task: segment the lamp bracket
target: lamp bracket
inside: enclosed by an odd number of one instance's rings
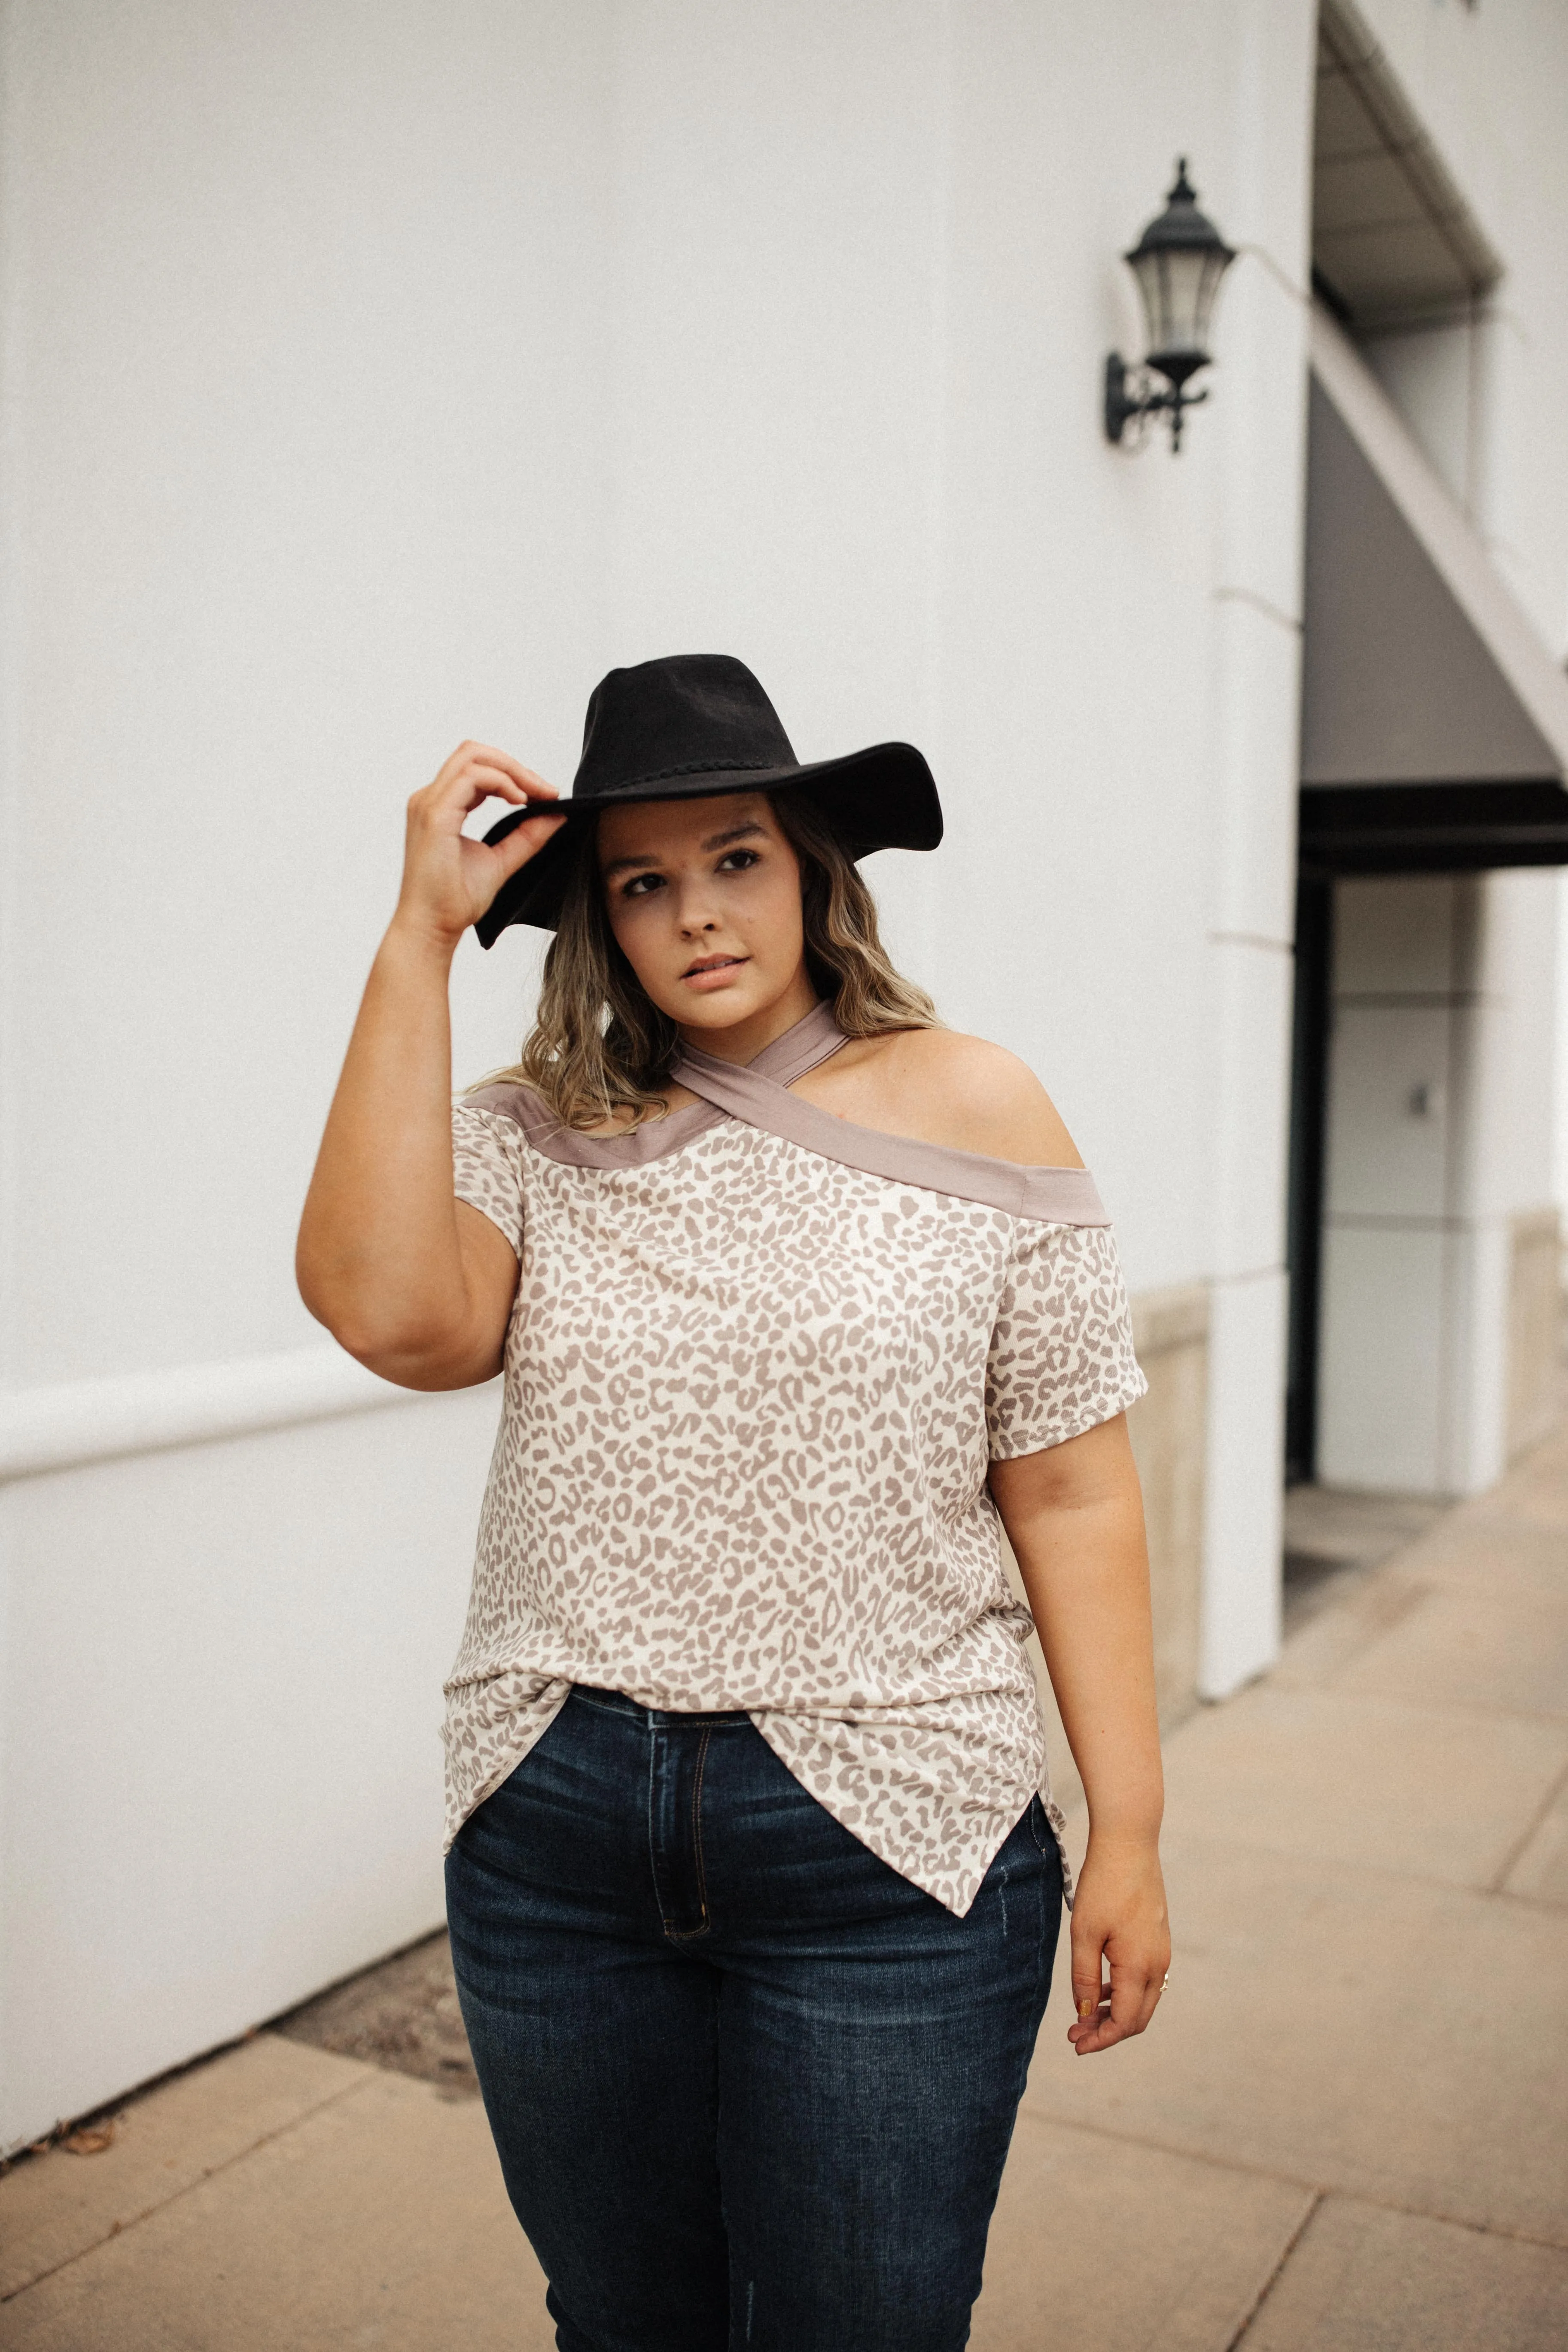
[[[1173,455],[1179,452],[1184,412],[1207,399],[1207,389],[1188,394],[1183,382],[1156,386],[1154,371],[1147,365],[1129,366],[1115,351],[1108,355],[1105,368],[1103,417],[1105,436],[1111,444],[1141,447],[1146,436],[1147,420],[1163,412],[1170,415]]]

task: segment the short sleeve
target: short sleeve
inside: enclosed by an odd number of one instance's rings
[[[1147,1385],[1133,1353],[1130,1309],[1114,1241],[1109,1228],[1073,1226],[1019,1219],[987,1356],[985,1405],[989,1458],[1009,1459],[1057,1445],[1116,1415],[1145,1392]]]
[[[460,1101],[454,1106],[452,1126],[456,1195],[490,1218],[521,1258],[523,1229],[521,1160],[523,1139],[515,1121]]]

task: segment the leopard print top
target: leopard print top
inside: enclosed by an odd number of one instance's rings
[[[787,1090],[844,1041],[829,1006],[824,1003],[744,1067],[689,1051],[675,1075],[703,1099],[615,1139],[563,1131],[530,1088],[503,1083],[466,1097],[453,1112],[457,1194],[492,1220],[521,1255],[521,1279],[506,1344],[504,1404],[482,1515],[468,1622],[447,1691],[448,1839],[544,1733],[574,1682],[614,1687],[650,1708],[744,1711],[811,1795],[892,1867],[961,1916],[1037,1788],[1061,1832],[1046,1785],[1044,1733],[1025,1643],[1032,1625],[1005,1582],[986,1463],[1052,1446],[1119,1412],[1142,1392],[1116,1250],[1086,1171],[1026,1167],[857,1128]]]

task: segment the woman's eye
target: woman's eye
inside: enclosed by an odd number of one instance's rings
[[[625,898],[639,898],[652,894],[664,886],[665,877],[651,871],[633,876],[621,887],[620,895]],[[759,862],[759,854],[750,849],[736,849],[725,854],[719,861],[715,871],[743,872]]]

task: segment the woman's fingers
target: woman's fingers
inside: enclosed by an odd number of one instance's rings
[[[1098,1937],[1075,1935],[1072,1943],[1072,1986],[1076,2013],[1080,2022],[1092,2019],[1098,2011],[1102,1996],[1102,1941]]]
[[[456,810],[460,817],[470,813],[489,799],[499,798],[515,804],[524,803],[530,795],[509,776],[500,770],[475,764],[461,772],[436,806],[445,813]]]
[[[1150,2023],[1160,1997],[1160,1980],[1132,1978],[1113,1969],[1111,1984],[1101,2019],[1102,2038],[1100,2046],[1110,2047],[1117,2042],[1141,2034]]]
[[[1081,2054],[1087,2054],[1087,2048],[1100,2046],[1099,2038],[1103,2022],[1102,2003],[1108,2000],[1110,1988],[1102,1984],[1102,1962],[1106,1937],[1102,1923],[1090,1923],[1086,1912],[1081,1918],[1074,1913],[1071,1944],[1072,1984],[1076,2021],[1068,2036]]]
[[[1152,1838],[1104,1836],[1097,1843],[1092,1829],[1072,1916],[1072,1967],[1076,2019],[1068,2034],[1079,2055],[1089,2054],[1143,2032],[1157,2007],[1170,1958],[1169,1919]]]
[[[452,943],[491,901],[504,883],[540,849],[566,819],[554,806],[560,797],[554,786],[499,748],[469,740],[458,747],[432,782],[410,798],[400,913]],[[491,845],[464,832],[466,819],[486,802],[498,799],[510,805],[519,820],[505,840]]]
[[[508,879],[541,850],[548,840],[569,821],[563,812],[531,814],[521,819],[500,843],[490,845],[489,853],[500,869],[500,880]]]
[[[1133,2029],[1112,2017],[1110,1990],[1108,1986],[1106,1996],[1091,2018],[1081,2017],[1068,2032],[1078,2055],[1089,2055],[1112,2046],[1130,2036]]]
[[[540,805],[556,801],[554,788],[539,786],[524,790],[509,775],[490,765],[477,764],[466,772],[458,797],[469,812],[489,798],[499,798],[518,805]]]
[[[489,798],[499,798],[517,805],[531,799],[555,798],[553,789],[544,786],[542,779],[531,788],[520,782],[509,771],[492,762],[475,760],[465,763],[446,779],[440,779],[424,794],[415,796],[433,814],[447,814],[454,810],[464,815]]]
[[[1150,1979],[1142,1970],[1118,1969],[1113,1962],[1111,1969],[1111,1988],[1110,2002],[1110,2019],[1119,2039],[1141,2033],[1152,2014],[1157,1991],[1152,1991]]]
[[[467,740],[450,756],[434,780],[433,789],[441,790],[473,764],[480,764],[504,774],[526,795],[556,797],[556,788],[500,748]]]
[[[1132,1967],[1110,1962],[1110,1982],[1100,1981],[1098,1952],[1092,1956],[1095,1965],[1090,1969],[1088,1954],[1081,1963],[1075,1952],[1073,1979],[1076,2019],[1068,2033],[1079,2055],[1089,2054],[1142,2032],[1152,2020],[1163,1989],[1164,1970],[1153,1975],[1146,1966]]]
[[[504,751],[489,745],[469,743],[461,748],[475,761],[507,775],[531,797],[558,797],[557,788]]]
[[[447,761],[431,784],[412,797],[410,810],[427,818],[450,820],[455,812],[459,820],[488,798],[500,798],[513,803],[559,798],[557,788],[509,755],[488,746],[467,743]]]

